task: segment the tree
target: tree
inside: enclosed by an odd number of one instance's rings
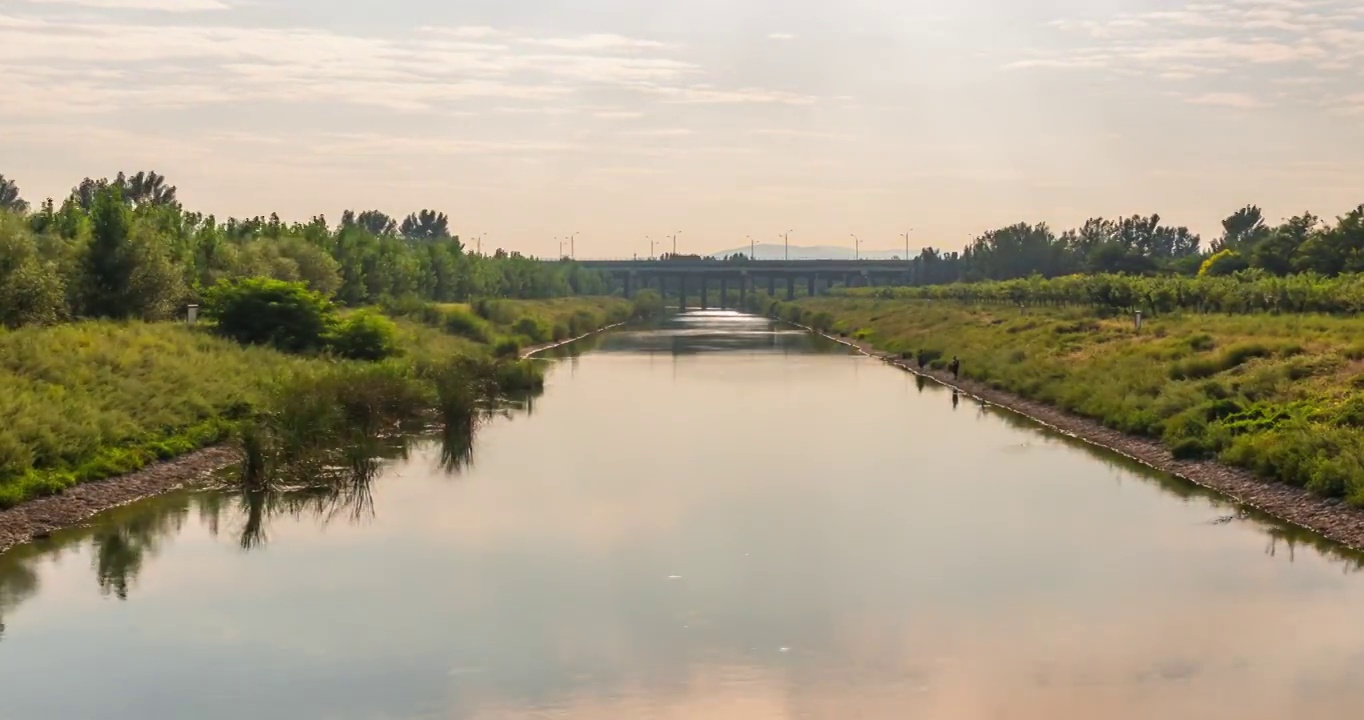
[[[424,209],[417,213],[410,214],[401,224],[400,231],[403,237],[412,240],[432,240],[450,237],[448,226],[448,217],[443,213]]]
[[[1198,272],[1199,276],[1228,276],[1246,269],[1250,267],[1248,261],[1238,252],[1228,249],[1224,249],[1208,257],[1203,263]]]
[[[377,210],[364,211],[358,214],[351,210],[347,210],[343,212],[341,224],[342,228],[353,227],[359,227],[365,229],[371,234],[377,236],[396,234],[398,227],[395,220],[381,211]]]
[[[124,203],[120,188],[106,185],[94,193],[90,210],[91,230],[91,241],[86,253],[83,283],[85,313],[96,316],[125,317],[130,313],[125,301],[132,270],[127,251],[128,237],[132,220],[130,211]]]
[[[165,177],[153,171],[141,171],[130,177],[126,177],[121,171],[114,182],[122,189],[125,201],[132,203],[134,206],[153,205],[171,205],[178,204],[176,199],[177,189],[174,185],[167,185]]]
[[[15,181],[8,179],[0,173],[0,210],[4,210],[19,213],[26,213],[30,205],[20,196],[19,189]]]
[[[56,323],[65,315],[65,299],[62,279],[52,264],[44,261],[34,240],[21,218],[0,212],[0,325],[11,328],[27,325]]]
[[[244,344],[270,345],[285,352],[305,352],[321,349],[335,322],[335,313],[329,301],[320,294],[309,290],[301,283],[292,283],[266,278],[250,278],[221,284],[209,290],[205,298],[205,315],[216,323],[215,328],[218,333]]]
[[[1225,249],[1241,250],[1250,248],[1269,234],[1269,230],[1265,224],[1262,211],[1258,206],[1248,205],[1222,221],[1224,230],[1223,235],[1213,246],[1214,251]]]

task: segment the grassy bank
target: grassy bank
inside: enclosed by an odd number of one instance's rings
[[[915,356],[922,350],[937,369],[954,354],[961,358],[964,377],[1090,418],[1127,433],[1160,439],[1180,458],[1212,457],[1270,478],[1364,506],[1364,324],[1354,318],[1315,314],[1207,314],[1176,312],[1147,318],[1138,334],[1130,317],[1107,317],[1091,308],[1020,307],[909,299],[883,299],[853,296],[803,299],[790,304],[760,297],[751,308],[869,342],[878,349]]]
[[[186,328],[183,324],[98,321],[0,331],[0,508],[34,497],[55,493],[78,483],[123,474],[225,439],[238,422],[270,403],[283,383],[296,384],[350,367],[377,366],[376,372],[399,375],[455,357],[485,357],[495,353],[499,343],[528,344],[539,341],[520,331],[567,322],[584,332],[630,317],[632,304],[618,299],[572,298],[546,301],[498,301],[501,315],[482,320],[488,332],[481,340],[408,317],[396,318],[399,356],[377,364],[335,360],[323,355],[290,355],[265,347],[248,347],[212,334],[206,327]],[[507,383],[534,383],[527,370],[516,370],[521,377],[505,377]]]

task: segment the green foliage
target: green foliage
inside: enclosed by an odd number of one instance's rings
[[[30,327],[0,335],[0,494],[17,500],[57,491],[74,483],[131,471],[158,459],[174,456],[222,439],[232,418],[261,401],[268,385],[298,362],[268,350],[246,347],[174,324],[118,324],[110,322],[85,322],[46,328]]]
[[[665,303],[660,293],[651,289],[646,289],[636,292],[631,302],[631,317],[635,319],[648,319],[660,316],[665,311]]]
[[[1198,273],[1200,277],[1209,276],[1218,277],[1231,275],[1249,268],[1250,264],[1240,253],[1229,249],[1224,249],[1208,257],[1201,264]]]
[[[348,359],[371,361],[381,360],[398,354],[397,328],[391,320],[373,311],[359,311],[352,314],[337,324],[327,340],[327,344],[336,356]]]
[[[52,324],[62,319],[66,312],[63,282],[54,264],[45,260],[31,234],[17,215],[0,212],[0,324],[11,329],[26,325]]]
[[[862,334],[884,350],[921,356],[929,367],[941,368],[943,356],[960,355],[965,374],[974,380],[1093,419],[1117,430],[1159,439],[1180,459],[1214,458],[1249,469],[1267,478],[1364,503],[1364,383],[1359,382],[1357,361],[1364,358],[1364,326],[1355,318],[1313,314],[1188,313],[1174,308],[1149,320],[1139,335],[1128,317],[1104,318],[1102,308],[1036,303],[1023,312],[1009,302],[952,301],[940,294],[932,300],[898,299],[920,291],[950,292],[968,287],[999,294],[1001,283],[899,290],[888,300],[883,292],[854,292],[844,297],[807,299],[795,303],[807,319],[827,312],[842,333]],[[1255,285],[1288,279],[1198,278],[1128,278],[1128,282],[1175,283],[1181,288]],[[774,304],[780,315],[794,315],[786,302]],[[1056,281],[1023,281],[1054,290]],[[1344,289],[1349,281],[1317,279]]]
[[[443,328],[449,333],[481,343],[486,343],[490,341],[493,335],[490,324],[485,320],[464,307],[455,306],[443,309],[440,321]]]
[[[501,358],[515,357],[519,355],[521,349],[521,345],[519,341],[512,337],[504,337],[497,340],[493,347],[493,352],[496,357]]]
[[[539,318],[524,316],[514,322],[511,328],[512,332],[521,337],[525,338],[532,344],[539,344],[550,340],[552,335],[552,328]]]
[[[254,278],[220,284],[205,295],[205,315],[216,323],[215,328],[218,333],[244,344],[268,345],[285,352],[306,352],[321,349],[336,319],[334,310],[325,298],[301,284],[262,278]]]

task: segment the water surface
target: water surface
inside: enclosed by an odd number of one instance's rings
[[[484,427],[467,457],[445,463],[436,444],[418,444],[386,465],[365,505],[322,508],[306,503],[244,506],[242,499],[215,493],[177,493],[107,513],[94,525],[0,556],[0,718],[595,718],[1238,718],[1364,718],[1364,585],[1358,556],[1249,514],[1185,484],[1092,450],[821,340],[739,315],[689,313],[656,329],[614,333],[552,361],[547,391],[526,409]]]

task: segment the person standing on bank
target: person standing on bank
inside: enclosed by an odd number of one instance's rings
[[[948,367],[955,381],[959,378],[959,374],[960,362],[957,356],[954,355]]]

